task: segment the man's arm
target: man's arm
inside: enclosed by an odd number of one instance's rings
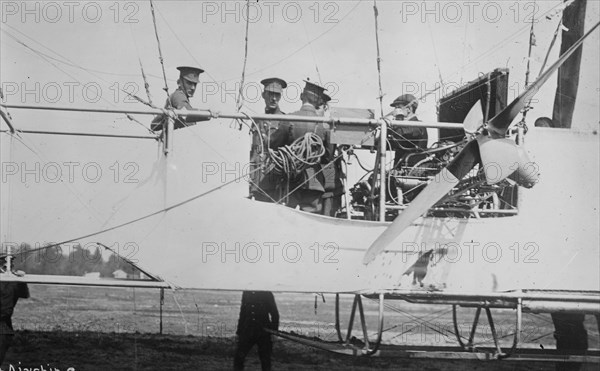
[[[171,100],[172,108],[180,110],[195,110],[191,105],[187,96],[179,90],[172,95]],[[191,122],[206,121],[210,120],[210,117],[193,117],[185,116],[185,122]]]
[[[17,287],[17,297],[20,298],[28,298],[30,297],[30,293],[27,284],[23,282],[18,282]]]
[[[279,315],[277,306],[275,301],[274,296],[270,291],[269,293],[269,304],[268,302],[269,311],[271,318],[271,329],[275,331],[278,331],[279,327]]]
[[[246,312],[245,308],[246,304],[245,293],[242,294],[242,299],[240,309],[240,313],[238,321],[238,323],[236,331],[236,335],[240,335],[241,328],[246,321],[245,316],[246,318]]]

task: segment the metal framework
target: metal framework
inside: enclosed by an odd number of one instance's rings
[[[269,331],[277,336],[313,347],[339,354],[358,356],[373,356],[397,358],[448,359],[467,360],[501,360],[535,362],[567,362],[600,364],[600,349],[591,349],[584,353],[572,354],[554,349],[542,349],[521,347],[522,315],[524,311],[534,312],[546,306],[537,306],[531,303],[552,302],[558,307],[563,302],[575,304],[584,312],[597,314],[600,310],[600,292],[565,293],[561,292],[513,292],[489,294],[433,292],[396,291],[395,293],[371,293],[363,296],[378,300],[378,324],[376,340],[371,341],[368,336],[361,294],[354,294],[348,325],[345,337],[341,330],[339,294],[336,294],[335,309],[335,326],[337,337],[335,342],[318,340],[284,332]],[[385,299],[397,300],[425,304],[448,304],[452,306],[452,313],[454,333],[459,346],[418,346],[381,344],[382,339]],[[509,308],[516,309],[515,329],[512,344],[509,348],[501,348],[491,310],[494,308]],[[476,346],[474,341],[482,310],[485,310],[494,346],[490,347]],[[476,308],[475,315],[467,338],[461,335],[458,324],[457,311],[458,306]],[[357,308],[359,313],[362,335],[362,339],[354,338],[352,334]]]
[[[387,291],[368,291],[355,293],[346,334],[342,335],[340,315],[339,293],[336,293],[335,312],[335,325],[338,342],[323,342],[282,332],[271,332],[279,336],[314,347],[337,353],[359,356],[384,356],[399,357],[494,360],[507,358],[513,360],[538,361],[560,361],[600,363],[600,351],[591,351],[584,355],[570,355],[554,351],[532,352],[518,348],[521,338],[523,312],[547,312],[565,310],[582,313],[600,313],[600,292],[521,291],[497,293],[440,292],[391,290]],[[394,346],[382,344],[384,316],[384,302],[386,298],[424,304],[448,304],[452,306],[454,331],[459,347],[426,347]],[[160,302],[161,319],[160,330],[162,334],[162,308],[165,288],[173,288],[170,284],[151,276],[151,280],[122,280],[64,276],[30,275],[20,277],[10,273],[10,254],[8,254],[8,273],[0,274],[0,281],[13,281],[40,284],[57,284],[87,286],[157,288],[161,291]],[[387,127],[415,126],[437,128],[462,128],[462,124],[417,122],[374,119],[312,117],[283,115],[266,115],[256,114],[251,118],[286,121],[327,122],[335,132],[337,125],[368,129],[369,135],[376,136],[378,130],[379,138],[386,138]],[[172,149],[172,136],[175,116],[249,119],[248,115],[239,113],[217,114],[210,110],[198,110],[192,111],[151,109],[140,111],[109,109],[89,109],[19,105],[0,105],[4,108],[54,110],[105,113],[127,113],[147,115],[163,114],[168,118],[166,129],[162,132],[163,151],[166,156]],[[512,346],[508,349],[501,348],[491,312],[491,308],[507,308],[516,309],[515,331]],[[378,151],[380,186],[379,220],[385,220],[385,211],[401,207],[385,204],[385,182],[386,141],[380,139]],[[378,322],[376,339],[372,341],[368,335],[362,296],[378,299]],[[485,310],[494,343],[494,348],[475,347],[474,340],[482,309]],[[466,344],[460,334],[457,319],[457,310],[458,306],[477,308]],[[19,130],[14,128],[8,117],[2,115],[9,126],[11,134],[19,133],[98,136],[143,139],[156,139],[160,137],[146,136],[99,134],[69,132],[59,133]],[[362,341],[352,336],[357,309],[359,315],[362,334]],[[478,213],[499,213],[491,210],[474,210]],[[523,131],[519,130],[518,141],[522,141]],[[512,209],[505,213],[515,213]]]

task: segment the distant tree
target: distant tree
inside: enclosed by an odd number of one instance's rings
[[[61,274],[61,269],[64,263],[65,258],[62,253],[62,248],[59,246],[55,246],[53,247],[46,247],[33,252],[35,255],[34,259],[38,264],[38,270],[37,274]]]
[[[103,265],[101,272],[101,276],[104,277],[108,277],[112,278],[113,276],[113,272],[118,269],[119,269],[119,260],[121,260],[116,254],[112,254],[109,258],[105,265]]]
[[[66,275],[75,276],[83,276],[85,273],[85,263],[84,254],[83,250],[79,244],[76,244],[73,249],[69,254],[68,259],[68,267],[65,273]]]
[[[100,272],[102,267],[102,256],[100,250],[97,245],[93,253],[86,249],[81,250],[82,255],[84,272],[86,273],[93,272]]]
[[[16,251],[14,249],[13,252],[14,256],[12,260],[12,265],[15,270],[21,270],[27,273],[34,273],[36,270],[36,262],[34,258],[34,253],[31,252],[31,246],[26,243],[22,243]]]

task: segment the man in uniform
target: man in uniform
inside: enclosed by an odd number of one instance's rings
[[[167,109],[173,108],[179,110],[194,110],[190,104],[189,99],[194,95],[197,85],[199,82],[199,75],[205,71],[195,67],[182,66],[176,68],[181,72],[178,81],[177,79],[178,88],[171,94],[166,102],[165,107]],[[198,121],[206,121],[211,119],[209,117],[205,118],[178,117],[175,121],[174,128],[178,129],[193,125]],[[153,120],[151,124],[151,129],[154,131],[162,130],[167,121],[165,115],[158,115]]]
[[[12,323],[12,316],[17,302],[19,298],[29,298],[29,292],[27,284],[23,282],[12,282],[0,281],[0,367],[13,340],[15,334]],[[0,272],[5,274],[6,270],[5,264],[6,262],[6,257],[0,257]],[[25,274],[21,271],[17,271],[13,273],[19,276],[21,276]]]
[[[428,136],[427,131],[425,127],[402,127],[398,128],[388,128],[388,139],[391,145],[391,149],[395,151],[395,156],[394,165],[397,166],[403,157],[407,154],[419,151],[427,148]],[[418,100],[411,94],[403,94],[396,99],[390,106],[394,108],[392,115],[395,120],[404,121],[419,121],[415,113],[418,106]]]
[[[264,169],[259,168],[264,165],[269,145],[271,135],[279,126],[279,121],[264,120],[256,121],[258,128],[253,129],[252,145],[250,156],[250,195],[259,201],[271,202],[280,200],[281,196],[281,187],[282,178],[272,173],[265,173]],[[270,78],[260,81],[265,86],[262,95],[265,102],[265,114],[285,114],[280,110],[279,105],[283,90],[287,87],[287,83],[283,79],[277,78]]]
[[[341,209],[341,200],[344,190],[342,181],[343,175],[341,164],[342,160],[341,157],[337,158],[336,146],[330,143],[329,139],[329,135],[327,135],[326,148],[327,151],[323,158],[324,192],[322,196],[322,215],[335,217],[337,211]],[[324,92],[322,95],[322,104],[318,110],[319,116],[324,116],[328,109],[328,103],[332,98]],[[327,131],[327,134],[331,132]]]
[[[244,291],[243,293],[237,330],[236,347],[234,359],[234,370],[243,370],[245,358],[255,343],[258,347],[258,353],[261,363],[261,367],[263,371],[271,370],[271,364],[272,344],[271,335],[265,331],[265,328],[278,331],[279,325],[279,315],[273,294],[267,291]]]
[[[321,164],[317,163],[306,168],[302,172],[297,178],[290,181],[289,188],[293,192],[289,195],[288,206],[294,208],[297,206],[302,210],[313,213],[322,213],[322,196],[324,192],[324,178],[321,168]],[[270,145],[274,148],[292,144],[295,139],[302,138],[307,133],[314,133],[325,141],[326,126],[321,123],[311,122],[281,122],[278,129],[272,133],[270,140]],[[325,88],[311,82],[305,80],[306,85],[301,95],[302,105],[300,110],[293,113],[290,115],[307,116],[318,116],[317,110],[324,100],[323,95]]]

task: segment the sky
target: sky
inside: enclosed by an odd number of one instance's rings
[[[155,105],[163,105],[166,97],[149,2],[20,2],[2,1],[2,43],[1,72],[5,101],[15,103],[144,108],[132,100],[121,88],[146,99],[139,61],[143,64]],[[510,95],[515,96],[523,90],[528,46],[529,22],[533,13],[536,20],[535,33],[537,44],[533,49],[531,64],[532,76],[537,75],[560,16],[560,1],[445,2],[379,1],[378,6],[379,41],[384,112],[395,97],[407,91],[421,97],[442,82],[444,87],[421,102],[419,113],[422,119],[435,120],[435,104],[442,94],[495,68],[510,68]],[[270,1],[250,2],[248,48],[245,82],[246,112],[262,112],[259,80],[276,75],[291,83],[281,105],[286,113],[298,108],[299,88],[307,77],[328,87],[334,100],[331,105],[375,109],[379,113],[377,59],[373,1],[328,2]],[[192,105],[234,112],[244,63],[245,1],[154,1],[159,38],[170,92],[176,88],[177,65],[198,66],[206,70]],[[598,102],[598,35],[597,31],[585,44],[579,104],[593,108]],[[547,115],[552,104],[555,82],[553,78],[540,93],[539,115]],[[585,114],[574,125],[586,129],[598,127],[598,111],[584,109]],[[600,18],[598,1],[589,1],[588,26]],[[549,60],[557,59],[558,42]]]
[[[280,76],[289,83],[280,106],[285,113],[299,109],[299,90],[306,78],[326,86],[333,97],[332,106],[375,109],[379,113],[376,30],[372,1],[250,1],[247,54],[245,59],[246,1],[154,1],[154,9],[169,93],[176,89],[177,65],[198,66],[206,70],[191,104],[195,107],[234,113],[245,61],[244,113],[262,112],[264,106],[260,98],[260,79]],[[1,1],[0,77],[5,103],[50,106],[141,109],[146,107],[127,96],[123,89],[147,100],[140,64],[146,73],[153,104],[161,107],[167,97],[149,2],[39,2]],[[509,100],[515,97],[524,89],[530,22],[534,16],[536,42],[531,59],[532,76],[537,76],[560,17],[560,1],[504,1],[470,2],[377,1],[378,29],[384,113],[396,96],[408,92],[420,97],[443,82],[441,89],[421,100],[418,115],[423,120],[436,120],[436,104],[442,94],[496,68],[509,68]],[[2,162],[41,161],[40,181],[18,178],[24,169],[18,168],[9,193],[3,178],[3,205],[10,205],[15,215],[8,223],[22,235],[32,227],[22,222],[34,208],[44,225],[34,238],[44,240],[42,231],[54,229],[57,213],[64,210],[88,215],[79,224],[102,225],[116,213],[114,205],[137,189],[120,181],[136,169],[124,167],[132,161],[139,165],[138,179],[149,179],[155,168],[157,145],[116,140],[30,135],[9,145],[3,133]],[[119,114],[98,114],[10,109],[14,124],[19,129],[72,131],[98,133],[147,135],[150,117],[137,115],[138,124]],[[580,86],[573,127],[584,131],[597,130],[600,117],[599,32],[594,32],[584,44]],[[246,128],[242,132],[228,120],[215,120],[201,127],[186,129],[199,147],[224,161],[233,162],[247,158],[249,138]],[[54,170],[43,165],[56,162],[64,179],[69,161],[98,163],[104,171],[102,181],[92,184],[86,179],[48,184]],[[551,115],[556,79],[552,78],[537,95],[529,119]],[[586,29],[600,18],[600,2],[589,0]],[[557,58],[560,37],[550,55],[550,63]],[[4,217],[3,240],[9,240],[7,223]],[[10,192],[24,196],[7,202]],[[179,153],[189,153],[190,148],[175,147]],[[121,158],[116,170],[109,167]],[[120,182],[103,179],[110,176]]]

